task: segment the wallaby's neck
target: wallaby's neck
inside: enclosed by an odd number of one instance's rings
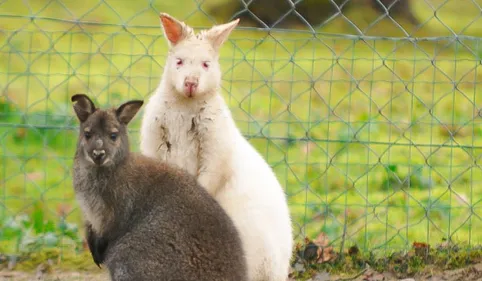
[[[111,190],[106,186],[110,184],[115,184],[115,182],[119,180],[118,174],[122,174],[122,170],[126,170],[126,165],[128,165],[129,159],[129,154],[120,161],[116,160],[116,164],[105,166],[96,166],[82,158],[84,157],[81,153],[77,152],[75,160],[76,164],[76,177],[87,180],[86,185],[91,185],[91,188],[95,188],[97,192],[98,191]]]
[[[87,220],[92,224],[92,226],[97,233],[105,233],[105,231],[110,231],[113,225],[123,226],[125,218],[129,216],[133,203],[132,194],[126,179],[125,171],[129,170],[128,165],[128,159],[117,165],[98,167],[92,165],[83,160],[77,158],[74,168],[74,180],[76,196],[79,201]],[[116,225],[113,221],[118,221]]]

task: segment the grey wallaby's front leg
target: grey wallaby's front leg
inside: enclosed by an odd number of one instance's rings
[[[100,269],[100,264],[103,264],[105,259],[105,253],[108,245],[107,240],[102,237],[97,235],[92,228],[91,224],[87,222],[85,227],[86,233],[86,240],[94,262]]]

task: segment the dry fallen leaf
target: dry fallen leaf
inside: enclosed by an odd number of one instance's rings
[[[419,242],[413,242],[412,248],[415,250],[415,254],[418,256],[423,256],[427,255],[430,248],[430,247],[427,243]]]
[[[329,243],[329,239],[327,235],[325,233],[321,232],[315,240],[313,240],[314,243],[320,247],[327,247]]]
[[[336,255],[334,254],[333,247],[320,247],[317,253],[318,255],[317,263],[322,263],[330,261],[335,259]]]
[[[304,242],[304,247],[301,247],[301,245],[297,245],[296,248],[298,254],[300,258],[306,262],[311,263],[313,262],[318,263],[322,263],[330,261],[335,259],[337,255],[336,254],[333,249],[333,247],[329,246],[329,240],[328,236],[324,233],[320,233],[315,240],[311,240],[307,237],[305,237]]]
[[[421,242],[413,242],[413,248],[429,248],[429,245],[427,243]]]
[[[365,281],[381,281],[385,280],[385,277],[383,275],[383,274],[377,272],[370,268],[362,275],[362,280]]]
[[[334,259],[335,255],[333,251],[333,247],[329,246],[329,239],[327,235],[325,233],[321,232],[318,236],[313,242],[314,244],[318,246],[317,255],[317,263],[320,263],[327,262]]]

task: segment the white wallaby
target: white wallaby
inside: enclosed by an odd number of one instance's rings
[[[293,243],[293,237],[290,214],[285,194],[273,171],[264,159],[244,137],[236,126],[229,109],[220,93],[221,73],[219,62],[219,50],[238,23],[239,19],[203,30],[196,34],[191,27],[167,14],[161,13],[160,17],[163,30],[168,42],[169,50],[160,85],[146,105],[141,128],[141,153],[150,157],[178,165],[197,177],[199,182],[220,204],[232,219],[240,233],[247,260],[249,281],[285,281],[288,276]]]

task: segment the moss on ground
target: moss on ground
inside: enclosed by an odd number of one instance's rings
[[[298,244],[298,249],[294,251],[293,265],[291,277],[297,280],[307,280],[321,272],[326,272],[332,275],[340,276],[340,278],[353,278],[363,274],[368,270],[382,274],[389,274],[397,278],[408,278],[422,275],[429,271],[435,271],[440,272],[463,268],[475,264],[482,262],[482,247],[464,247],[450,243],[444,242],[434,247],[424,243],[419,243],[415,242],[410,250],[397,252],[388,253],[361,252],[356,246],[352,246],[341,254],[334,251],[329,247],[324,247],[325,253],[321,252],[320,247],[313,247],[313,243],[308,243],[307,246],[302,247]],[[328,252],[329,259],[325,258]]]
[[[325,272],[334,280],[382,280],[380,279],[370,279],[366,276],[373,276],[378,275],[383,276],[388,280],[395,280],[405,278],[418,278],[415,280],[426,280],[421,277],[439,274],[454,274],[457,278],[445,280],[454,280],[471,272],[478,275],[482,276],[482,267],[476,272],[469,266],[482,263],[482,247],[468,248],[444,242],[432,248],[423,243],[415,243],[409,251],[403,252],[394,252],[388,255],[371,252],[362,252],[355,246],[351,247],[342,254],[330,250],[330,259],[324,262],[319,261],[320,252],[310,247],[298,245],[294,253],[292,271],[290,275],[290,279],[304,281],[309,280],[318,274]],[[16,276],[17,280],[24,280],[19,277],[23,275],[26,281],[28,276],[41,274],[45,276],[64,276],[55,280],[82,280],[88,276],[93,280],[107,280],[107,274],[105,270],[98,268],[93,262],[89,253],[85,251],[80,253],[62,253],[56,250],[43,250],[38,252],[19,256],[14,268],[8,269],[8,257],[3,256],[0,260],[0,272],[7,276]]]

